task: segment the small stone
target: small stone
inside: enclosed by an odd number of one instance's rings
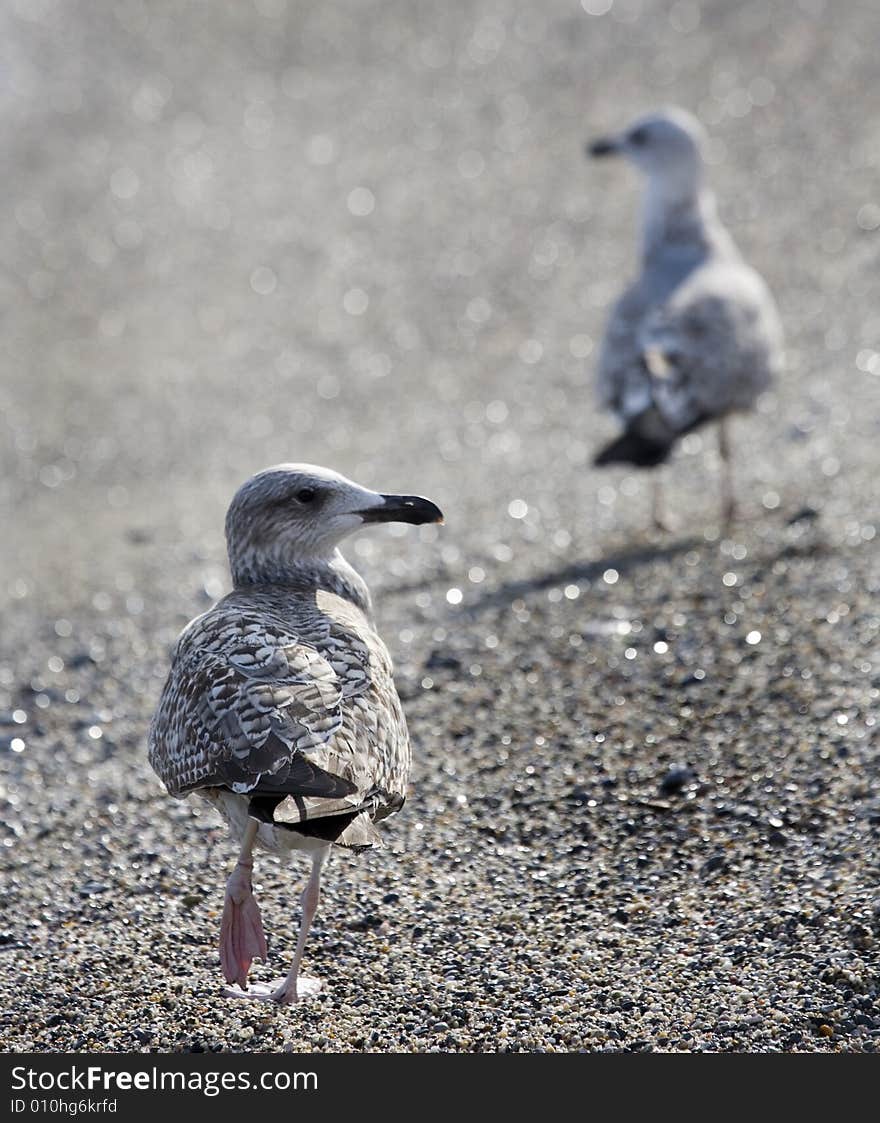
[[[88,897],[100,894],[106,892],[110,889],[109,885],[93,881],[84,883],[79,889],[78,892],[81,897]]]
[[[850,926],[847,934],[850,942],[854,946],[861,949],[866,949],[872,946],[874,942],[874,936],[870,929],[865,925],[861,923],[855,923]]]
[[[662,793],[667,795],[677,793],[690,784],[697,778],[693,769],[686,765],[672,765],[661,780],[659,787]]]

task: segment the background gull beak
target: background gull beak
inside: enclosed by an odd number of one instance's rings
[[[426,498],[409,495],[385,494],[380,496],[383,503],[358,511],[365,523],[380,522],[404,522],[417,525],[429,523],[440,523],[444,522],[442,513],[436,505]]]
[[[595,158],[618,154],[621,151],[622,145],[619,139],[614,137],[601,137],[593,141],[586,146],[586,152],[589,157]]]

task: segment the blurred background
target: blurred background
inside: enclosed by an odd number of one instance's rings
[[[638,184],[631,168],[588,165],[582,143],[651,107],[676,102],[699,114],[712,135],[711,174],[725,223],[775,292],[788,331],[789,372],[758,420],[746,424],[743,493],[758,505],[769,490],[791,505],[843,502],[866,483],[864,452],[876,438],[880,387],[878,269],[880,119],[869,110],[880,16],[871,0],[827,6],[818,0],[741,3],[650,0],[454,3],[333,1],[59,3],[24,0],[3,5],[0,67],[3,163],[0,513],[8,529],[1,596],[80,599],[117,577],[125,533],[144,535],[126,569],[185,541],[202,543],[223,574],[221,519],[232,490],[251,472],[281,459],[325,463],[377,487],[422,490],[450,510],[440,552],[449,568],[467,573],[470,552],[508,566],[504,546],[583,556],[604,535],[641,531],[649,508],[644,478],[590,470],[591,453],[614,426],[593,407],[593,368],[607,308],[635,266]],[[674,471],[675,501],[695,529],[715,517],[699,478],[715,443],[696,433],[684,446],[698,472]],[[524,519],[507,514],[515,498],[529,507]],[[377,540],[357,544],[369,565]]]
[[[879,795],[871,746],[877,718],[877,451],[880,434],[880,9],[874,0],[446,0],[7,0],[0,10],[0,615],[0,799],[8,924],[0,933],[0,977],[10,986],[0,1027],[17,1048],[582,1048],[870,1049],[880,1038],[876,978]],[[388,825],[390,853],[335,862],[306,959],[336,987],[319,1012],[285,1020],[217,1004],[216,918],[230,843],[213,818],[167,799],[145,761],[146,733],[178,629],[228,588],[222,518],[234,489],[255,470],[286,459],[326,464],[373,488],[427,494],[446,511],[444,528],[387,527],[352,539],[346,553],[371,583],[413,734],[416,764],[408,809]],[[707,155],[723,221],[774,292],[787,333],[787,372],[756,414],[733,427],[742,522],[721,539],[714,434],[689,434],[665,473],[675,533],[662,542],[648,536],[649,478],[624,469],[596,472],[590,459],[616,426],[594,409],[594,364],[609,306],[636,268],[639,184],[631,167],[587,163],[583,143],[666,103],[695,111],[712,137]],[[261,858],[262,895],[278,970],[294,938],[296,874]],[[370,981],[365,1005],[339,1007]]]

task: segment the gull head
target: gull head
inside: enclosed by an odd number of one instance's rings
[[[649,179],[659,184],[667,183],[672,187],[682,188],[699,180],[702,167],[701,149],[705,139],[703,127],[693,115],[679,108],[671,108],[640,117],[621,133],[598,138],[587,146],[587,154],[593,158],[617,155],[625,156]]]
[[[262,471],[245,482],[235,494],[227,512],[225,529],[230,565],[234,581],[250,581],[296,568],[297,563],[321,562],[332,558],[340,541],[366,524],[382,522],[400,522],[418,524],[443,522],[442,512],[434,503],[418,496],[382,493],[365,488],[329,469],[307,464],[282,464]]]

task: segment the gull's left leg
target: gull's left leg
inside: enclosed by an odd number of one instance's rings
[[[302,998],[311,997],[319,991],[322,985],[320,980],[299,975],[302,957],[307,937],[318,906],[320,895],[320,873],[328,853],[326,849],[314,853],[311,874],[301,896],[301,904],[302,912],[300,928],[293,964],[284,982],[270,995],[275,1001],[283,1004],[296,1003]]]
[[[241,997],[276,1001],[280,1004],[294,1004],[303,999],[313,997],[322,988],[320,980],[299,975],[304,948],[318,906],[320,895],[320,872],[329,852],[329,846],[313,853],[311,874],[301,896],[302,914],[298,939],[293,964],[286,978],[277,986],[255,984],[245,991],[237,992],[230,990],[226,992]]]
[[[737,506],[734,493],[732,469],[732,451],[730,442],[729,423],[728,418],[721,418],[718,428],[721,482],[721,516],[722,526],[725,530],[732,524],[737,515]]]

